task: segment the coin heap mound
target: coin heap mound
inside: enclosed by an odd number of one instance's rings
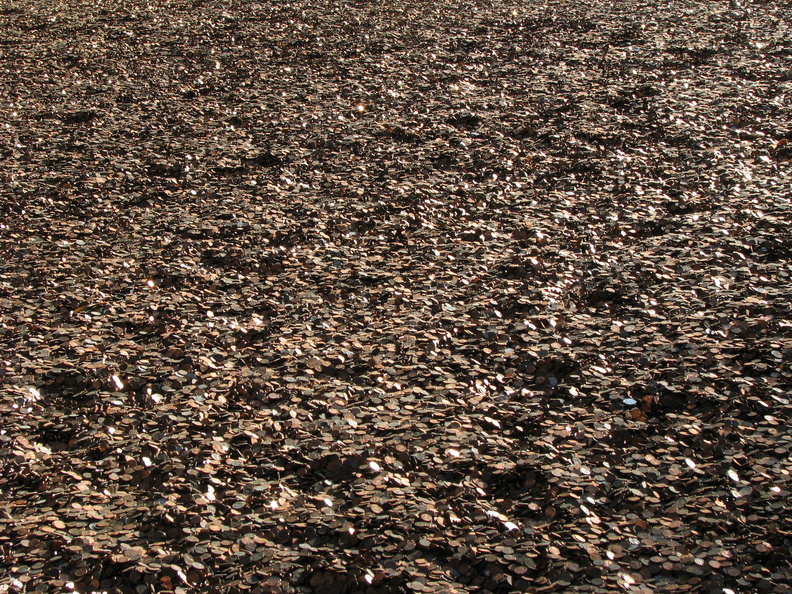
[[[782,1],[460,2],[119,0],[59,2],[20,0],[3,3],[0,18],[0,587],[5,591],[276,593],[411,592],[791,592],[792,238],[791,4]]]

